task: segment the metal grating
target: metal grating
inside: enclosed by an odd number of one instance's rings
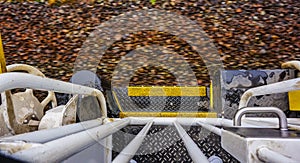
[[[192,162],[192,161],[183,142],[180,138],[174,126],[152,126],[148,134],[145,138],[142,144],[133,159],[137,162]],[[224,163],[227,162],[233,163],[238,161],[228,153],[221,147],[220,141],[220,137],[212,133],[208,133],[205,129],[201,133],[201,127],[194,126],[192,127],[185,127],[187,132],[196,143],[202,151],[208,158],[214,155],[220,157]],[[141,130],[143,126],[128,126],[113,135],[113,158],[115,158],[119,153],[134,137]]]
[[[128,96],[128,92],[127,88],[114,88],[115,93],[122,110],[122,111],[127,112],[170,112],[197,111],[208,111],[209,107],[209,97],[205,96],[150,96]]]

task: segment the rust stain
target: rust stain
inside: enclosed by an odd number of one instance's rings
[[[247,90],[242,96],[240,102],[241,100],[240,105],[242,104],[247,105],[248,100],[253,96],[253,92],[249,92],[251,91],[247,92]]]
[[[300,88],[300,81],[296,82],[295,86],[296,88]]]

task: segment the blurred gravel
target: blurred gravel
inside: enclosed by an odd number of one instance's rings
[[[168,1],[158,0],[154,6],[148,1],[131,0],[133,1],[107,1],[91,5],[81,3],[77,4],[58,6],[51,6],[41,3],[0,3],[0,27],[6,56],[8,64],[19,63],[24,63],[38,67],[46,76],[67,81],[72,75],[75,61],[83,43],[94,29],[103,22],[122,13],[139,9],[154,8],[172,11],[188,17],[198,23],[213,41],[221,56],[225,69],[273,69],[280,68],[281,63],[291,60],[300,60],[300,1],[296,0],[283,1],[272,0],[249,1],[245,0],[237,1],[219,1],[215,0],[185,1],[172,0]],[[199,85],[207,84],[209,80],[207,72],[202,61],[185,41],[166,33],[155,31],[143,31],[136,33],[130,34],[125,38],[120,37],[106,52],[104,57],[98,67],[98,74],[109,81],[111,77],[111,73],[121,57],[138,47],[155,43],[167,47],[185,57],[195,73],[198,80]],[[145,67],[137,70],[135,76],[132,77],[131,84],[140,85],[177,85],[173,74],[161,67]]]

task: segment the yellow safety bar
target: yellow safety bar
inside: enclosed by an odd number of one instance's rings
[[[210,91],[210,98],[209,96],[210,100],[210,108],[213,109],[213,83],[211,80],[210,84],[210,88],[209,93]]]
[[[6,68],[6,64],[5,59],[4,52],[2,44],[1,33],[0,35],[0,73],[3,73],[7,71]]]
[[[206,91],[208,89],[204,86],[194,86],[192,87],[184,86],[185,87],[177,86],[130,86],[128,88],[128,96],[138,96],[136,97],[145,96],[205,96],[207,95]],[[129,117],[187,117],[208,118],[216,118],[218,113],[214,112],[124,112],[115,93],[113,91],[113,95],[120,110],[119,114],[120,118]],[[211,99],[213,94],[212,90],[212,86],[210,86],[210,90],[209,95],[210,93]],[[212,100],[210,101],[212,104]]]
[[[149,86],[143,87],[135,86],[131,86],[129,87],[128,88],[128,96],[206,96],[206,87],[202,86],[188,87],[173,86],[175,87],[169,86]]]
[[[292,92],[288,92],[289,104],[289,109],[292,111],[300,111],[300,101],[299,103],[300,95],[300,91],[290,91]]]

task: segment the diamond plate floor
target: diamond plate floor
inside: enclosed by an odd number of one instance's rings
[[[142,162],[152,163],[163,162],[192,162],[192,161],[183,142],[180,138],[175,127],[171,126],[152,126],[148,134],[133,159],[139,163]],[[205,130],[201,131],[201,127],[184,127],[187,132],[196,143],[206,156],[209,157],[214,155],[220,157],[224,163],[228,162],[232,163],[239,162],[223,149],[221,147],[220,140],[219,136],[209,132]],[[113,158],[117,156],[122,149],[127,145],[142,128],[144,126],[128,126],[113,135]]]

